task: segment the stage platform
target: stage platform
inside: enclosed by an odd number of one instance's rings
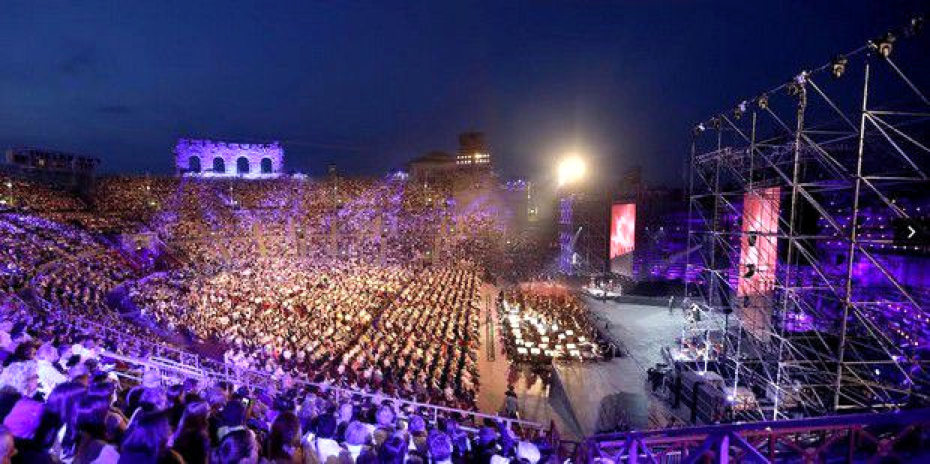
[[[670,312],[667,307],[623,303],[584,297],[600,329],[619,342],[629,353],[625,356],[608,362],[559,364],[555,367],[549,390],[547,412],[558,412],[563,423],[572,428],[573,435],[587,436],[598,432],[610,430],[620,425],[634,429],[648,429],[664,425],[664,406],[647,391],[646,370],[662,360],[661,347],[674,343],[684,324],[684,317],[679,309]],[[522,411],[527,419],[533,420],[531,410]]]
[[[611,291],[607,291],[594,287],[587,287],[582,287],[582,292],[587,296],[612,299],[622,296],[622,292]]]

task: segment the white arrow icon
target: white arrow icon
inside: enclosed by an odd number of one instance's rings
[[[908,228],[910,232],[907,238],[909,239],[913,237],[916,233],[916,231],[912,226],[908,226]]]

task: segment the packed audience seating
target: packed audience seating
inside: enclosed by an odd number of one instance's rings
[[[212,382],[201,377],[178,375],[178,371],[162,371],[128,357],[142,352],[113,351],[127,346],[124,336],[118,341],[100,331],[74,328],[62,314],[37,312],[13,297],[0,302],[0,357],[3,361],[0,383],[0,457],[16,462],[70,462],[75,464],[97,462],[251,463],[268,462],[308,463],[395,462],[505,462],[512,458],[531,463],[553,460],[549,437],[534,431],[513,429],[500,420],[467,418],[456,413],[440,414],[436,410],[409,402],[306,385],[274,387],[237,386],[227,381]]]
[[[92,237],[83,231],[32,215],[15,213],[0,214],[0,278],[0,286],[8,292],[19,289],[33,276],[36,271],[51,263],[55,263],[64,258],[96,246]]]
[[[219,273],[210,277],[172,273],[145,279],[129,291],[133,301],[158,323],[172,329],[189,331],[201,339],[219,340],[232,348],[226,352],[226,362],[239,368],[265,371],[277,377],[300,376],[357,389],[378,391],[456,407],[472,408],[477,388],[478,279],[475,273],[460,269],[423,269],[417,272],[398,267],[380,267],[349,261],[308,264],[298,269],[270,259],[260,259],[257,266]]]
[[[392,453],[411,459],[444,460],[445,441],[431,451],[426,439],[446,432],[457,461],[488,460],[494,451],[511,458],[519,447],[496,425],[464,439],[456,430],[457,411],[474,409],[478,390],[477,358],[481,289],[503,230],[486,208],[456,208],[447,185],[417,185],[387,180],[352,178],[215,181],[138,177],[106,178],[87,199],[37,187],[0,215],[0,286],[3,313],[0,317],[0,355],[16,368],[0,370],[0,386],[14,384],[22,398],[10,396],[10,415],[20,407],[60,414],[55,430],[10,429],[20,456],[49,454],[66,462],[84,462],[85,453],[139,453],[139,443],[128,439],[145,422],[149,436],[166,431],[155,406],[133,416],[140,388],[124,380],[131,360],[159,359],[184,366],[195,355],[195,368],[232,373],[233,378],[263,378],[280,388],[275,394],[299,405],[288,409],[300,414],[298,442],[308,462],[378,458],[384,441],[376,426],[391,430]],[[185,410],[210,395],[258,409],[253,443],[242,437],[235,447],[259,444],[259,453],[274,459],[266,433],[274,430],[277,413],[263,414],[277,403],[253,391],[233,396],[232,381],[172,395],[164,386],[143,389],[159,406],[168,391],[170,440],[146,451],[165,456],[185,426]],[[121,377],[109,409],[122,409],[131,420],[124,436],[102,434],[61,415],[63,405],[46,376],[67,384],[74,406],[101,392],[114,392],[113,374]],[[116,237],[139,232],[151,234],[177,259],[156,269],[136,267]],[[458,408],[423,420],[412,410],[393,410],[396,418],[379,424],[380,396]],[[353,417],[375,422],[363,428],[377,439],[329,434],[329,413],[347,428]],[[225,445],[212,428],[211,441],[204,448],[208,460],[221,456]],[[358,398],[335,398],[304,382],[357,392]],[[222,349],[213,359],[184,351],[197,343]],[[211,427],[224,420],[223,408],[210,408],[206,416]],[[32,370],[37,364],[41,387],[31,388]],[[108,432],[119,421],[106,417]],[[361,444],[370,454],[353,452]]]
[[[86,207],[85,203],[75,195],[65,191],[49,187],[39,183],[25,180],[3,174],[0,174],[0,209],[13,207],[32,211],[53,212],[82,210]]]

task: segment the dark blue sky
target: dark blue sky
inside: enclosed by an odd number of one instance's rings
[[[459,131],[485,130],[501,169],[508,175],[531,174],[548,167],[557,154],[577,146],[614,171],[640,163],[654,181],[677,181],[687,152],[689,128],[695,123],[838,53],[858,46],[892,26],[899,26],[922,3],[913,1],[600,1],[248,2],[228,1],[2,2],[0,16],[0,147],[28,144],[86,153],[103,158],[105,172],[170,172],[171,149],[178,136],[251,141],[282,140],[285,144],[289,167],[319,174],[330,161],[349,172],[379,173],[432,149],[454,150]]]

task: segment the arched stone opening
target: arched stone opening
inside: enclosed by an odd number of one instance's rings
[[[250,171],[250,164],[248,158],[244,157],[239,157],[236,162],[237,172],[239,174],[248,174]]]
[[[271,159],[266,157],[261,159],[260,165],[260,169],[262,174],[271,174],[273,171],[273,163]]]

